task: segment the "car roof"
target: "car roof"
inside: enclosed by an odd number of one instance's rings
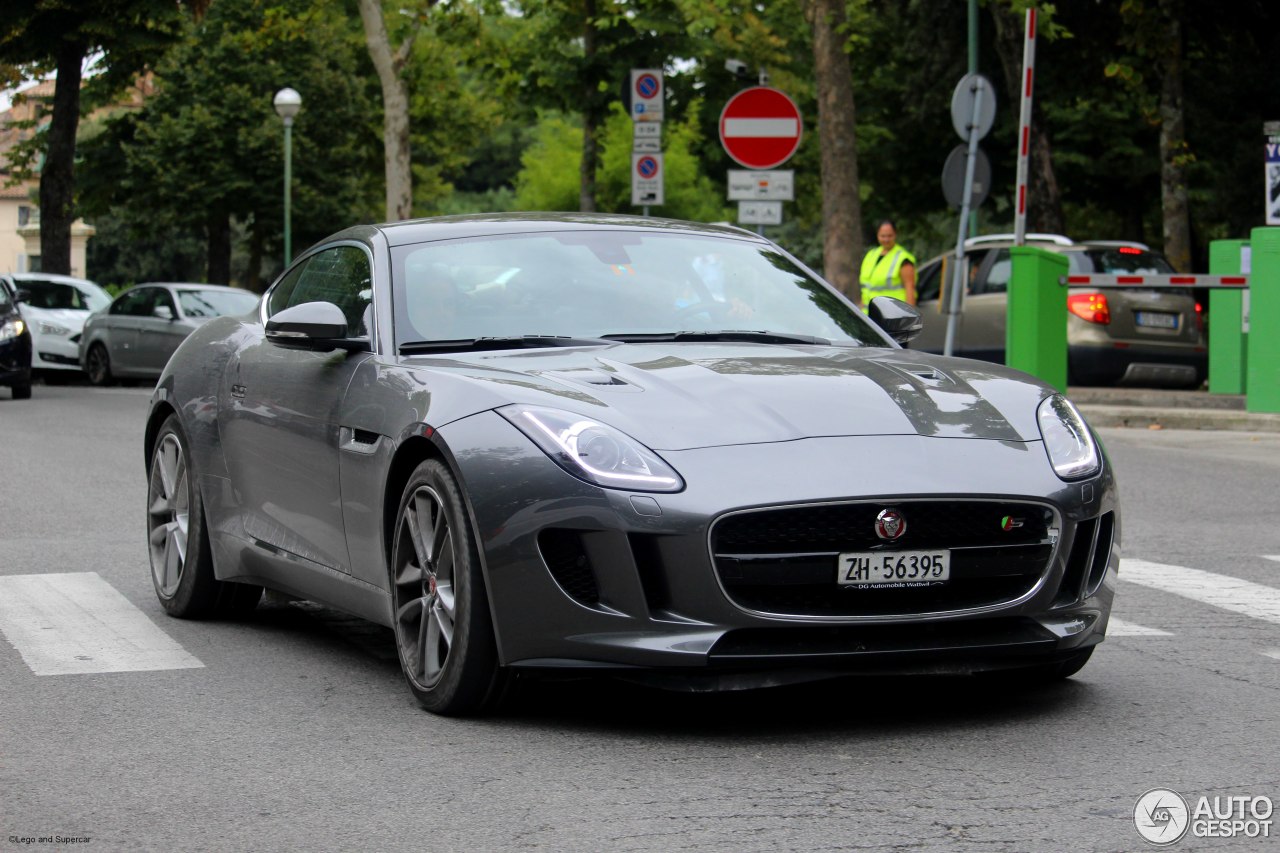
[[[367,239],[372,231],[380,231],[391,246],[469,237],[574,230],[638,230],[762,241],[758,235],[731,225],[706,224],[624,214],[577,213],[504,213],[460,215],[386,223],[374,226],[357,226],[338,233],[329,239]]]
[[[90,285],[94,287],[100,287],[97,283],[87,279],[59,274],[47,273],[29,273],[13,273],[7,275],[16,282],[43,281],[54,283],[78,285]]]
[[[1099,240],[1095,239],[1076,241],[1062,235],[1043,233],[1030,233],[1025,235],[1026,243],[1037,244],[1054,251],[1080,251],[1085,250],[1124,247],[1130,247],[1150,252],[1150,246],[1138,241],[1116,240]],[[985,235],[968,238],[965,243],[966,248],[973,247],[1014,245],[1015,235],[1006,233]]]
[[[260,295],[243,288],[239,288],[222,285],[197,283],[193,282],[145,282],[133,285],[129,290],[145,287],[161,287],[180,290],[207,290],[245,293],[256,296]]]

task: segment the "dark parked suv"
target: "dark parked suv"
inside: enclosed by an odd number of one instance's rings
[[[0,278],[0,385],[9,385],[14,399],[28,399],[31,395],[31,374],[32,340],[18,307],[17,294],[4,278]]]
[[[1202,384],[1208,368],[1202,311],[1190,289],[1158,290],[1130,286],[1107,288],[1073,286],[1069,291],[1067,326],[1069,383],[1086,385],[1111,384],[1193,387]],[[964,279],[968,282],[954,355],[998,362],[1005,361],[1007,286],[1010,276],[1012,235],[993,235],[969,239],[966,244]],[[1171,274],[1176,272],[1164,257],[1141,244],[1112,241],[1075,242],[1059,235],[1028,234],[1026,244],[1065,255],[1071,274]],[[918,304],[925,319],[924,331],[912,344],[912,348],[941,353],[945,339],[946,315],[940,312],[944,281],[949,285],[954,255],[949,253],[922,264],[917,277]]]

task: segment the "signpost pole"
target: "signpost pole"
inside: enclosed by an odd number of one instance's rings
[[[969,130],[968,151],[965,175],[962,206],[955,253],[956,260],[953,271],[952,287],[948,295],[947,324],[943,354],[950,357],[953,353],[960,309],[960,297],[964,284],[962,272],[965,242],[977,155],[978,138],[978,118],[981,113],[982,101],[985,86],[977,84],[974,96],[972,119]]]

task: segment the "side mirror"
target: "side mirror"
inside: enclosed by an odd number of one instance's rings
[[[157,318],[171,321],[175,319],[173,311],[169,306],[161,305],[153,306],[152,315]]]
[[[907,303],[891,297],[882,296],[872,299],[867,313],[871,320],[900,344],[905,344],[919,335],[923,329],[923,319],[918,310]]]
[[[340,308],[329,302],[310,302],[300,304],[280,311],[266,322],[265,329],[267,340],[273,344],[286,348],[325,351],[336,349],[368,349],[368,341],[349,339],[346,318]]]
[[[16,302],[23,303],[29,302],[30,298],[30,293],[29,289],[18,287],[14,297]]]

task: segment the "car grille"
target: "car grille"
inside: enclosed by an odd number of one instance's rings
[[[995,605],[1021,598],[1033,589],[1049,568],[1057,537],[1054,512],[1045,505],[1011,501],[958,500],[845,503],[753,510],[722,517],[711,528],[710,543],[716,571],[727,596],[741,608],[768,614],[829,617],[902,615],[965,610]],[[913,588],[841,587],[837,582],[838,554],[849,552],[950,549],[951,578],[946,584]],[[900,511],[907,520],[907,531],[890,545],[875,535],[876,516],[889,506]],[[1017,526],[1002,524],[1006,517],[1021,523]]]

